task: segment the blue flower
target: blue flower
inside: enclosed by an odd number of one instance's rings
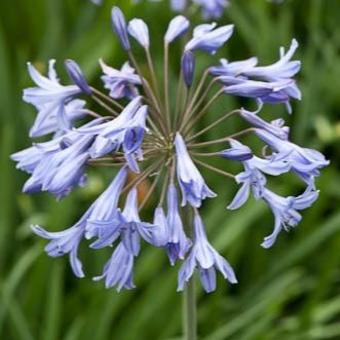
[[[125,17],[121,10],[117,7],[115,5],[112,9],[111,15],[112,21],[112,26],[114,31],[119,39],[124,50],[129,51],[131,48],[128,36],[127,27]]]
[[[100,280],[105,279],[105,287],[108,288],[115,287],[119,293],[123,289],[131,289],[135,288],[133,281],[133,273],[134,257],[130,252],[129,253],[121,242],[116,248],[111,257],[109,261],[105,264],[104,269],[102,275],[93,278],[95,282]]]
[[[301,62],[297,60],[295,61],[290,61],[298,47],[298,42],[293,38],[290,48],[286,54],[284,53],[284,49],[285,48],[281,47],[280,52],[280,60],[273,64],[268,66],[261,66],[254,67],[244,71],[243,74],[244,75],[251,78],[256,78],[272,82],[281,80],[286,79],[290,79],[296,75],[300,70],[301,66]]]
[[[194,76],[195,66],[195,57],[193,53],[189,51],[188,51],[184,53],[182,59],[182,71],[184,80],[187,87],[190,87],[192,85]]]
[[[240,189],[239,189],[231,203],[228,205],[227,209],[231,210],[235,210],[239,208],[246,203],[250,195],[251,190],[255,198],[259,199],[263,196],[263,191],[267,182],[266,178],[261,171],[256,168],[249,167],[249,163],[244,162],[245,171],[242,172],[235,177],[236,182],[241,185]]]
[[[182,206],[185,206],[188,202],[194,207],[200,207],[203,200],[208,197],[214,197],[217,195],[206,185],[202,176],[196,167],[190,156],[188,152],[184,141],[181,135],[178,132],[175,139],[176,154],[177,160],[177,176],[178,180],[182,193]]]
[[[283,140],[279,138],[267,131],[260,129],[255,130],[256,135],[272,148],[275,151],[280,154],[288,155],[287,157],[287,161],[290,165],[292,170],[298,174],[308,185],[314,186],[314,177],[319,176],[319,170],[328,165],[329,161],[325,158],[323,154],[315,150],[301,147],[287,140]]]
[[[43,117],[47,120],[49,115],[57,118],[58,129],[64,130],[68,130],[72,125],[70,118],[65,114],[65,105],[76,95],[82,92],[78,86],[72,85],[65,86],[61,85],[54,69],[55,60],[49,60],[49,68],[48,77],[42,76],[32,64],[28,63],[28,70],[32,80],[39,86],[25,89],[23,93],[23,100],[35,106],[39,112],[38,116],[39,120]]]
[[[78,257],[78,251],[79,245],[83,237],[84,233],[84,224],[86,223],[86,219],[87,215],[84,215],[81,220],[72,227],[63,231],[59,232],[49,232],[41,227],[36,225],[32,226],[32,231],[37,235],[45,239],[50,240],[48,244],[45,248],[46,253],[52,257],[59,257],[64,255],[69,254],[69,258],[71,267],[74,273],[77,277],[81,278],[85,276],[83,271],[82,264]]]
[[[24,171],[30,174],[32,173],[47,153],[51,152],[55,152],[60,150],[60,144],[61,138],[60,138],[46,142],[34,145],[28,148],[15,153],[11,155],[11,159],[17,162],[16,168]]]
[[[298,42],[294,39],[288,52],[285,54],[283,48],[281,48],[281,57],[279,61],[271,65],[262,67],[256,66],[257,62],[257,58],[253,58],[239,62],[229,63],[225,60],[221,60],[222,65],[213,67],[210,70],[213,75],[219,76],[220,81],[226,85],[225,89],[226,93],[245,97],[256,98],[262,103],[285,103],[290,114],[291,110],[289,99],[292,98],[301,100],[301,93],[292,77],[299,72],[301,65],[301,61],[290,61],[293,55],[298,46]]]
[[[185,91],[179,85],[176,98],[172,90],[174,60],[169,45],[187,32],[190,24],[184,16],[178,16],[171,20],[163,39],[164,63],[155,69],[149,51],[151,38],[148,27],[142,19],[132,19],[127,26],[123,12],[117,7],[112,8],[112,26],[133,67],[127,62],[119,71],[107,65],[101,60],[102,74],[101,78],[108,95],[90,86],[76,62],[69,60],[65,61],[66,70],[75,85],[64,86],[59,83],[54,67],[54,61],[50,60],[48,76],[41,75],[32,65],[28,66],[30,75],[38,86],[24,90],[24,100],[37,108],[38,114],[30,132],[31,138],[52,134],[49,141],[38,143],[11,156],[17,167],[31,175],[22,190],[29,193],[48,190],[60,200],[74,188],[86,184],[87,168],[107,167],[120,169],[110,184],[73,226],[61,232],[49,232],[39,226],[31,227],[35,233],[48,241],[45,251],[52,257],[68,255],[72,269],[77,277],[84,277],[82,264],[78,257],[78,248],[84,238],[91,241],[89,246],[92,252],[105,247],[116,247],[100,274],[94,280],[104,280],[106,287],[114,287],[118,290],[134,288],[133,277],[134,258],[140,255],[142,241],[164,249],[172,266],[180,259],[184,261],[178,276],[178,290],[182,290],[197,268],[205,291],[210,292],[216,290],[216,270],[220,271],[226,280],[236,284],[236,277],[230,265],[209,243],[198,209],[206,198],[217,196],[207,185],[196,164],[224,177],[234,179],[240,186],[228,209],[240,208],[251,195],[257,200],[263,201],[273,212],[275,219],[273,232],[263,240],[262,247],[271,247],[281,231],[297,226],[301,219],[300,211],[311,206],[319,195],[314,182],[321,169],[329,163],[322,154],[314,150],[302,148],[289,141],[289,129],[282,118],[266,122],[259,114],[265,103],[285,103],[290,110],[290,99],[300,99],[301,94],[293,78],[300,69],[300,61],[291,61],[298,44],[294,39],[287,54],[281,49],[280,60],[271,65],[259,67],[257,58],[231,62],[223,58],[218,66],[196,67],[196,50],[214,54],[233,34],[233,25],[217,27],[215,23],[196,26],[191,39],[182,48],[182,59],[177,61],[181,70],[180,79]],[[203,116],[209,112],[210,105],[216,104],[224,92],[230,94],[254,99],[259,106],[253,113],[242,108],[227,113],[207,126],[201,126]],[[289,172],[298,175],[307,187],[301,195],[282,197],[268,189],[267,179]],[[172,0],[171,5],[178,10],[189,9],[189,4],[199,5],[205,17],[220,17],[229,0]],[[217,126],[223,132],[222,124],[227,118],[244,119],[250,128],[221,136],[211,134],[214,139],[201,141],[201,136]],[[239,162],[242,168],[239,174],[215,167],[221,164],[221,159],[214,165],[208,163],[215,157]],[[252,149],[237,140],[251,133],[264,145],[261,158]],[[143,221],[140,216],[142,208],[151,201],[154,209],[153,222]],[[187,225],[192,241],[186,234],[181,216],[194,212],[194,226]],[[142,183],[152,180],[140,206],[138,200],[138,189]],[[130,40],[129,33],[146,52],[136,55]],[[219,152],[207,150],[223,142],[230,142],[230,147]],[[223,87],[214,96],[209,89],[218,81]],[[86,94],[90,109],[85,106],[86,102],[75,98],[80,94]],[[179,190],[182,196],[182,209],[178,201]],[[131,178],[127,178],[130,172],[138,173]],[[144,56],[140,64],[135,61]],[[162,89],[156,84],[162,81]]]
[[[84,75],[79,66],[76,62],[70,59],[69,59],[65,61],[65,68],[73,82],[87,95],[91,95],[92,91],[87,82]]]
[[[213,18],[217,19],[221,17],[225,9],[225,8],[229,6],[229,0],[193,0],[193,2],[201,6],[203,14],[203,18],[208,19]]]
[[[163,245],[163,236],[162,226],[155,225],[141,221],[139,216],[138,207],[138,198],[137,189],[133,188],[128,194],[123,213],[118,209],[110,219],[102,220],[89,219],[86,235],[87,238],[97,237],[98,238],[95,242],[91,244],[91,248],[98,249],[105,247],[110,246],[120,237],[122,242],[128,252],[135,256],[138,256],[140,249],[140,242],[142,238],[149,243],[156,246],[160,246]]]
[[[167,211],[167,217],[168,233],[169,233],[167,242],[166,247],[167,252],[171,265],[174,265],[177,259],[184,259],[186,253],[191,246],[191,242],[186,236],[184,232],[183,225],[180,215],[179,210],[177,194],[177,190],[173,184],[170,184],[168,188],[167,199],[168,210]]]
[[[283,140],[288,140],[289,132],[289,128],[283,124],[285,124],[285,123],[283,119],[278,119],[273,121],[269,123],[265,121],[257,115],[262,106],[261,104],[259,108],[257,111],[253,112],[248,111],[242,108],[240,112],[241,117],[243,118],[253,126],[267,131],[279,138]]]
[[[187,32],[188,29],[190,24],[188,20],[183,16],[179,15],[172,19],[169,24],[168,28],[164,37],[164,41],[168,44],[172,42],[176,39],[180,37]]]
[[[270,157],[263,159],[255,156],[241,161],[244,167],[244,171],[239,174],[235,177],[236,183],[242,184],[241,187],[228,207],[228,209],[233,210],[237,209],[243,205],[248,199],[251,191],[256,199],[259,199],[263,197],[263,193],[267,182],[266,178],[264,174],[268,174],[273,176],[277,176],[286,173],[290,170],[291,166],[283,154],[277,155],[274,154]],[[228,150],[228,154],[224,155],[222,150],[221,155],[228,158],[233,159],[227,156],[230,154],[234,155],[238,153],[243,154],[246,152],[251,152],[243,144],[232,139],[230,142],[232,148]],[[234,160],[238,160],[236,155]]]
[[[77,256],[78,247],[85,234],[88,222],[93,220],[100,221],[110,221],[117,213],[117,207],[119,196],[127,176],[127,171],[124,166],[117,175],[111,184],[97,199],[75,225],[61,232],[48,232],[40,226],[32,226],[33,232],[43,238],[50,240],[45,250],[49,256],[56,257],[69,254],[70,258],[70,263],[74,273],[78,277],[83,277],[84,275],[81,263]],[[95,231],[90,229],[87,233],[94,233]]]
[[[219,48],[232,36],[234,25],[228,25],[216,28],[216,23],[211,24],[204,24],[200,25],[195,28],[193,33],[193,37],[185,46],[185,51],[191,51],[200,50],[205,51],[211,54],[215,54],[218,48]]]
[[[138,211],[138,199],[137,190],[138,189],[134,188],[129,192],[123,212],[118,214],[118,218],[120,222],[121,235],[122,241],[127,251],[135,256],[139,255],[140,249],[140,239],[142,238],[146,241],[151,244],[158,243],[154,238],[154,232],[158,227],[145,222],[141,222]]]
[[[162,207],[160,206],[159,206],[155,209],[154,214],[153,225],[157,227],[153,233],[154,235],[154,245],[158,247],[164,247],[167,245],[169,238],[169,227],[168,223],[167,218]]]
[[[289,113],[291,109],[289,105],[290,96],[295,99],[300,99],[300,95],[294,91],[295,87],[295,83],[294,80],[281,80],[272,82],[268,82],[245,79],[246,78],[237,77],[222,76],[218,78],[225,85],[224,89],[225,93],[237,96],[252,98],[257,99],[261,103],[284,103],[287,105]]]
[[[127,133],[131,134],[131,130],[136,129],[136,135],[140,136],[140,130],[145,128],[146,110],[145,106],[141,107],[141,97],[137,97],[131,101],[120,114],[119,116],[112,120],[93,127],[85,128],[80,128],[76,131],[80,133],[87,134],[97,137],[89,151],[92,158],[97,158],[119,149],[122,144],[125,143],[128,150],[136,150],[139,145],[130,145],[131,140],[126,136]],[[136,142],[140,143],[142,139],[138,138]]]
[[[77,142],[66,148],[62,149],[58,149],[46,153],[36,165],[31,176],[25,184],[23,190],[26,193],[34,193],[40,191],[47,191],[55,195],[59,199],[69,194],[73,187],[84,184],[86,178],[84,174],[84,168],[87,161],[90,157],[88,149],[94,138],[85,136],[79,138]]]
[[[273,233],[266,237],[261,245],[265,248],[270,248],[275,242],[278,235],[281,231],[283,229],[287,231],[291,228],[295,227],[301,220],[302,218],[298,211],[308,208],[316,201],[319,195],[318,191],[308,189],[301,195],[297,197],[282,197],[267,189],[264,190],[263,195],[263,199],[268,205],[271,209],[274,215],[275,219],[275,223]]]
[[[60,126],[58,124],[58,116],[60,108],[56,107],[51,110],[51,106],[47,104],[42,106],[38,114],[32,127],[31,126],[29,137],[38,137],[46,135],[52,133],[64,133],[64,131],[60,130]],[[66,116],[66,120],[71,124],[69,125],[74,125],[74,122],[84,117],[84,109],[86,102],[82,100],[76,99],[70,101],[64,105],[64,115]]]
[[[139,43],[140,45],[146,49],[148,49],[150,45],[149,34],[148,27],[143,20],[139,19],[134,19],[129,22],[128,26],[128,30],[129,34],[135,38]]]
[[[237,280],[233,270],[229,263],[213,248],[207,239],[202,220],[197,211],[194,220],[194,242],[189,255],[183,264],[178,275],[178,291],[182,291],[184,289],[185,283],[189,281],[193,274],[195,269],[198,269],[200,276],[201,282],[206,292],[213,292],[216,288],[216,270],[220,271],[224,278],[233,284],[237,283]]]
[[[137,173],[141,172],[136,161],[136,158],[142,159],[142,152],[141,147],[146,131],[147,131],[146,122],[148,111],[148,107],[144,105],[137,111],[133,119],[131,120],[130,125],[125,131],[123,143],[123,147],[125,158],[131,170]]]
[[[210,67],[210,73],[215,76],[228,76],[235,77],[240,75],[247,71],[248,69],[252,69],[257,63],[258,61],[256,57],[253,57],[246,60],[233,62],[230,62],[226,59],[221,59],[220,61],[221,65],[219,66],[214,66]]]
[[[110,96],[115,99],[127,98],[131,99],[138,96],[138,91],[136,86],[143,84],[139,76],[135,74],[135,70],[127,62],[122,66],[121,70],[117,70],[113,68],[108,66],[100,59],[100,64],[102,68],[104,74],[101,78],[104,83],[105,88],[110,91]]]
[[[94,209],[88,219],[86,227],[86,238],[89,239],[96,237],[101,238],[102,236],[101,232],[103,229],[102,227],[108,224],[110,224],[114,221],[118,220],[118,213],[119,215],[118,205],[120,194],[123,188],[126,183],[127,177],[127,167],[125,166],[120,169],[108,188],[99,196],[90,209]]]
[[[242,161],[245,171],[236,176],[236,182],[243,184],[228,207],[231,210],[237,209],[243,205],[249,197],[251,189],[256,200],[262,199],[270,207],[275,217],[275,223],[273,233],[265,238],[262,244],[263,248],[268,248],[273,245],[278,235],[283,228],[288,231],[289,227],[294,227],[299,223],[302,218],[298,211],[308,208],[317,200],[319,192],[314,189],[314,183],[308,186],[304,193],[297,197],[290,196],[286,198],[278,195],[265,187],[267,182],[264,173],[275,176],[288,172],[293,166],[290,159],[291,152],[273,154],[273,155],[265,160],[254,156],[248,160]],[[235,141],[231,141],[231,145],[235,152],[242,149],[242,143]]]
[[[238,161],[242,161],[242,162],[250,159],[254,156],[250,148],[239,142],[235,140],[231,139],[230,142],[232,147],[228,149],[221,151],[220,154],[223,157],[232,160]]]
[[[51,140],[46,142],[38,143],[34,143],[33,146],[13,154],[10,158],[17,162],[17,168],[25,171],[31,174],[33,173],[39,164],[43,161],[48,165],[49,160],[45,162],[45,157],[51,157],[57,153],[68,148],[73,144],[79,142],[80,135],[75,131],[70,131],[67,133],[56,136]],[[83,126],[84,128],[93,126],[102,122],[103,120],[101,118],[91,121]],[[46,123],[46,128],[48,127]]]

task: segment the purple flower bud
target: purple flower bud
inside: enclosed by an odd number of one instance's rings
[[[279,138],[285,140],[289,139],[288,138],[289,130],[290,129],[285,126],[281,126],[277,124],[278,122],[276,121],[269,123],[264,120],[257,115],[257,112],[261,109],[261,105],[258,110],[254,112],[251,112],[246,110],[242,108],[240,114],[242,118],[243,118],[249,123],[255,127],[263,129],[273,134]],[[282,120],[280,120],[280,123],[282,123]],[[284,120],[283,123],[284,125]]]
[[[221,151],[220,154],[223,157],[232,160],[238,161],[242,161],[242,162],[250,159],[254,156],[250,148],[235,140],[231,139],[230,142],[232,148]]]
[[[200,50],[205,51],[211,54],[215,54],[218,48],[220,48],[231,36],[233,32],[234,26],[232,25],[228,25],[216,28],[216,22],[211,24],[203,24],[198,26],[194,29],[193,38],[187,43],[185,47],[185,51],[189,51]]]
[[[192,85],[192,84],[194,76],[195,66],[195,57],[193,53],[189,51],[185,51],[182,58],[182,71],[184,80],[188,88],[189,87]]]
[[[134,19],[129,22],[128,29],[129,34],[135,38],[139,43],[144,48],[148,49],[150,45],[148,27],[143,20],[139,19]]]
[[[67,72],[69,76],[72,80],[85,94],[89,95],[93,92],[92,91],[87,82],[78,64],[74,61],[70,59],[69,59],[65,61],[65,67]]]
[[[115,5],[112,10],[112,23],[114,32],[116,33],[119,39],[124,50],[129,51],[131,48],[128,36],[126,21],[124,15],[121,10],[117,7]]]
[[[188,29],[190,24],[188,20],[188,19],[183,16],[179,15],[172,19],[169,25],[164,38],[164,41],[168,44],[172,42],[187,32]]]

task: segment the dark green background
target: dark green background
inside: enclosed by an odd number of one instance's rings
[[[44,242],[32,235],[29,226],[37,222],[53,230],[60,230],[72,224],[107,184],[99,173],[94,173],[87,188],[78,190],[60,203],[45,194],[26,196],[19,191],[27,176],[16,170],[9,158],[10,154],[29,145],[28,130],[35,116],[34,109],[21,101],[22,89],[31,84],[26,71],[25,61],[33,61],[42,71],[48,58],[57,58],[60,72],[64,58],[75,58],[93,83],[101,84],[95,78],[99,75],[98,58],[102,57],[110,64],[118,66],[125,60],[110,27],[110,7],[118,3],[125,8],[128,17],[141,16],[150,24],[154,44],[152,53],[158,66],[162,61],[161,38],[171,14],[166,4],[130,6],[128,1],[107,0],[102,8],[94,6],[86,0],[0,0],[0,286],[0,339],[45,340],[104,340],[181,339],[181,295],[176,292],[176,268],[170,268],[163,251],[145,248],[136,262],[136,290],[118,294],[115,290],[105,290],[102,284],[91,282],[91,276],[98,274],[108,254],[105,250],[94,257],[85,247],[81,251],[88,277],[80,281],[72,275],[66,259],[50,259],[43,252]],[[264,235],[269,234],[273,224],[271,212],[260,202],[249,201],[240,211],[230,212],[224,210],[237,187],[231,182],[205,172],[208,182],[221,195],[205,206],[203,213],[211,242],[233,264],[240,283],[232,288],[219,277],[218,291],[208,296],[198,291],[200,339],[211,340],[284,339],[340,339],[340,224],[339,195],[340,79],[340,0],[288,0],[280,6],[261,0],[232,0],[232,5],[221,22],[235,24],[236,30],[230,42],[216,57],[201,55],[200,64],[216,63],[219,57],[227,57],[234,60],[257,55],[263,65],[277,60],[279,45],[289,46],[291,38],[296,37],[301,45],[296,56],[304,63],[298,78],[304,100],[293,104],[294,114],[289,118],[282,107],[265,107],[264,112],[267,117],[285,116],[292,127],[292,137],[295,142],[321,150],[332,162],[317,182],[321,192],[319,201],[303,214],[304,220],[293,232],[281,234],[275,246],[267,251],[259,246]],[[296,195],[302,188],[298,181],[289,177],[272,182],[278,192]],[[226,109],[237,107],[241,104],[229,98],[213,107],[209,120]],[[171,58],[173,69],[178,68],[176,47]],[[241,126],[233,121],[224,128],[234,131]],[[199,15],[195,15],[193,22],[199,23]],[[224,127],[215,133],[223,134]]]

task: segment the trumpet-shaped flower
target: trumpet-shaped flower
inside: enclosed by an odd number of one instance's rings
[[[289,229],[294,227],[301,221],[302,217],[298,211],[308,208],[316,201],[319,195],[318,191],[308,189],[301,195],[297,197],[282,197],[267,189],[265,189],[263,195],[263,199],[268,205],[274,214],[275,220],[274,228],[273,232],[269,236],[265,237],[261,247],[270,248],[275,242],[279,233],[280,233],[282,229],[288,231]]]
[[[177,259],[184,259],[185,255],[190,247],[192,242],[186,237],[183,227],[183,223],[179,211],[179,206],[178,202],[177,191],[174,185],[170,184],[168,188],[167,199],[168,208],[167,213],[168,237],[166,248],[169,259],[171,264],[174,265]]]
[[[54,67],[55,63],[55,60],[50,60],[49,65],[48,77],[41,75],[35,67],[30,63],[28,63],[28,70],[32,80],[36,83],[37,87],[28,88],[23,91],[23,99],[24,101],[33,105],[38,109],[38,121],[42,118],[49,119],[49,115],[57,118],[58,126],[61,130],[68,130],[72,125],[71,120],[66,113],[65,106],[68,102],[74,98],[74,96],[82,92],[82,90],[76,85],[69,85],[65,86],[61,85],[58,78]]]
[[[256,135],[272,148],[276,152],[287,155],[287,162],[291,165],[291,169],[299,175],[302,179],[306,181],[308,185],[314,186],[314,177],[319,176],[320,170],[329,164],[324,155],[319,152],[315,150],[301,147],[287,140],[282,140],[277,137],[269,132],[261,129],[256,129]]]
[[[237,283],[237,280],[233,270],[229,263],[212,247],[207,238],[201,218],[196,212],[194,219],[194,242],[190,253],[180,269],[178,279],[178,291],[183,291],[185,283],[189,281],[193,274],[195,269],[197,269],[200,275],[200,279],[205,291],[209,293],[214,291],[216,288],[216,269],[220,272],[226,280],[233,284]]]
[[[93,225],[86,231],[89,221],[100,221],[102,222],[111,221],[117,213],[117,206],[120,193],[123,186],[126,180],[127,173],[126,168],[122,168],[105,192],[102,193],[75,225],[70,228],[60,232],[48,232],[40,226],[33,226],[32,228],[34,233],[43,238],[50,240],[49,244],[45,248],[47,254],[54,257],[62,256],[69,253],[71,266],[76,276],[80,277],[84,276],[81,263],[77,256],[78,248],[81,241],[87,232],[87,237],[91,237],[97,235],[98,229],[93,228]]]
[[[217,195],[206,185],[202,176],[196,167],[189,154],[184,141],[181,135],[177,133],[175,140],[176,153],[177,161],[177,172],[178,180],[182,193],[182,206],[185,206],[188,202],[194,207],[200,207],[203,200],[209,197],[214,197]]]
[[[109,93],[112,98],[117,99],[126,98],[131,99],[138,96],[138,91],[137,86],[142,84],[141,80],[139,76],[135,74],[135,70],[127,62],[122,66],[121,70],[117,70],[107,65],[100,59],[100,64],[104,74],[101,78],[104,83],[104,87],[110,91]]]
[[[105,264],[102,275],[94,277],[94,281],[99,281],[103,279],[105,280],[105,287],[108,288],[115,287],[119,293],[123,289],[131,289],[135,288],[133,281],[133,274],[134,256],[128,252],[122,243],[120,243],[115,250],[112,255],[108,262]]]

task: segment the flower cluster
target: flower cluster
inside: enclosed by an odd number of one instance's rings
[[[47,190],[61,200],[75,188],[86,184],[86,172],[89,167],[109,167],[112,171],[113,181],[71,228],[58,232],[49,232],[40,226],[32,226],[34,233],[50,241],[44,250],[53,258],[69,254],[71,267],[76,276],[84,277],[83,265],[77,255],[80,242],[85,239],[92,240],[90,246],[93,250],[115,246],[113,253],[96,280],[104,280],[106,287],[115,287],[119,290],[134,288],[133,272],[134,262],[141,250],[141,241],[165,249],[171,265],[183,260],[178,277],[178,290],[182,290],[197,269],[204,289],[208,292],[215,291],[217,270],[231,283],[237,283],[232,267],[209,243],[199,209],[207,198],[213,198],[217,195],[208,185],[200,171],[202,167],[236,182],[241,187],[227,209],[240,209],[250,195],[268,205],[275,218],[273,232],[263,240],[262,246],[267,249],[274,244],[280,232],[296,226],[302,218],[300,211],[311,206],[319,196],[314,180],[329,162],[317,151],[300,147],[289,140],[289,129],[281,118],[269,122],[260,117],[260,111],[266,103],[284,103],[291,113],[290,99],[300,99],[300,92],[293,78],[300,69],[300,62],[291,59],[298,45],[294,39],[287,53],[282,48],[279,60],[271,65],[259,67],[257,58],[233,62],[222,59],[218,65],[208,67],[201,76],[196,74],[196,59],[200,51],[212,55],[231,38],[234,27],[230,25],[218,27],[214,24],[198,25],[188,37],[190,22],[182,15],[172,19],[164,36],[164,71],[162,79],[155,70],[150,50],[150,40],[148,26],[143,20],[136,18],[127,23],[121,9],[114,7],[112,11],[113,29],[129,59],[119,70],[99,61],[103,74],[101,78],[108,95],[89,85],[78,65],[73,60],[66,60],[65,66],[73,85],[61,85],[54,68],[54,60],[50,61],[48,76],[43,76],[32,64],[28,64],[29,73],[36,86],[25,90],[23,99],[36,107],[38,114],[30,132],[30,137],[51,136],[48,141],[35,143],[30,147],[11,156],[19,168],[31,175],[22,189],[28,194]],[[250,97],[258,103],[258,110],[254,112],[242,108],[225,114],[200,130],[200,121],[215,101],[227,96]],[[306,187],[300,195],[284,197],[272,191],[267,184],[267,176],[278,176],[290,172],[298,176]],[[177,85],[177,96],[169,90],[171,45],[181,38],[185,40],[180,66],[181,76]],[[240,117],[250,127],[215,140],[201,141],[203,135],[232,117]],[[218,157],[227,166],[227,160],[238,162],[242,168],[241,173],[233,174],[210,164],[205,160]],[[265,154],[257,155],[242,139],[251,133],[267,146]],[[140,215],[146,203],[153,204],[154,217],[152,222],[144,222]],[[133,51],[138,45],[145,53],[145,65],[141,66]],[[79,95],[96,103],[99,110],[91,111]],[[148,189],[140,199],[138,191],[142,182],[148,182]],[[203,149],[228,143],[228,148],[208,152]],[[183,209],[194,218],[192,224],[182,220]],[[218,83],[218,92],[210,96]]]

